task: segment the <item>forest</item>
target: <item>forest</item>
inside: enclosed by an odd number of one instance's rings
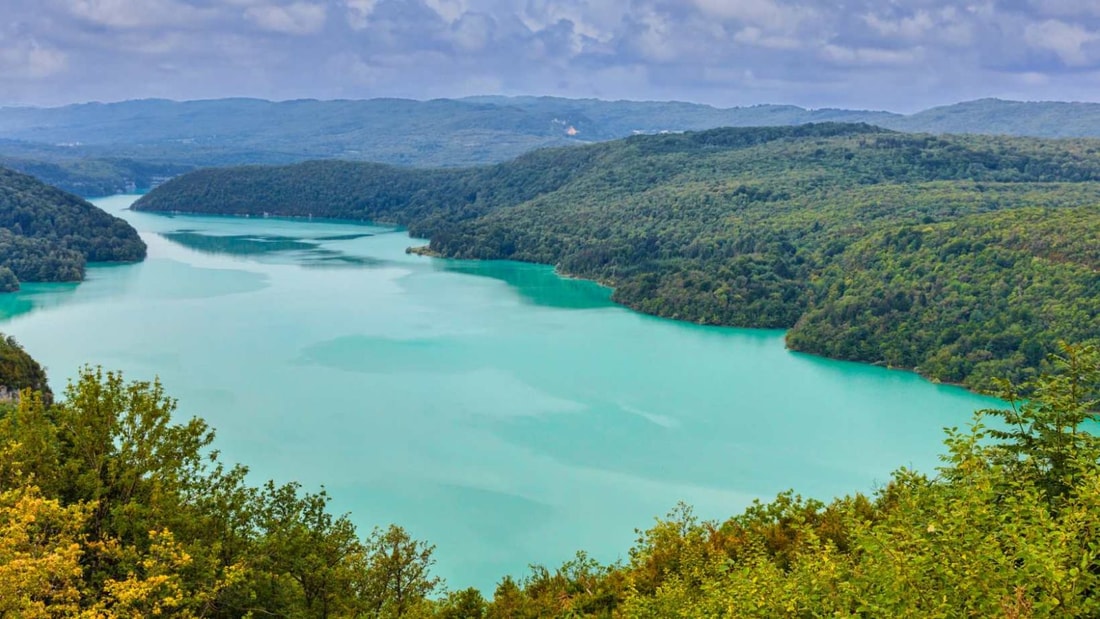
[[[83,280],[86,262],[133,262],[145,258],[146,246],[128,223],[107,213],[78,197],[42,183],[31,176],[0,168],[0,292],[17,291],[20,282],[69,282]]]
[[[788,345],[795,350],[914,370],[932,379],[994,392],[999,377],[1022,382],[1037,375],[1059,340],[1086,342],[1100,337],[1100,140],[903,134],[864,124],[823,123],[788,127],[733,128],[663,135],[644,135],[592,145],[535,151],[503,164],[460,169],[417,169],[339,161],[199,170],[174,179],[137,201],[138,210],[261,215],[307,215],[399,224],[430,243],[422,252],[452,258],[521,260],[555,265],[561,273],[597,280],[614,287],[613,299],[638,311],[702,324],[789,329]]]
[[[230,617],[494,619],[724,617],[1096,617],[1100,612],[1100,441],[1092,432],[1100,406],[1100,354],[1094,346],[1061,344],[1042,373],[1025,384],[1000,383],[1007,408],[977,412],[969,428],[948,428],[942,465],[935,473],[898,469],[880,489],[823,502],[787,492],[722,521],[702,521],[683,504],[642,532],[624,560],[606,565],[581,552],[559,567],[532,566],[526,575],[503,575],[492,592],[450,588],[432,573],[435,547],[394,524],[360,533],[347,515],[332,514],[325,490],[311,491],[296,484],[250,483],[246,468],[222,461],[212,431],[201,419],[175,419],[175,403],[159,382],[127,381],[119,374],[85,366],[56,402],[27,387],[17,402],[0,406],[0,616],[33,618]],[[0,383],[14,383],[7,364],[0,364]]]

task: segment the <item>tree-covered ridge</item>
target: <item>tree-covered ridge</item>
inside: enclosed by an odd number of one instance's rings
[[[0,291],[18,290],[18,282],[80,281],[83,277],[86,262],[128,262],[144,259],[146,248],[135,230],[126,222],[73,195],[44,184],[30,176],[0,168]]]
[[[828,123],[636,137],[582,147],[535,151],[506,164],[465,169],[421,170],[345,162],[313,162],[291,166],[201,170],[171,181],[137,202],[136,209],[240,214],[309,215],[407,224],[412,235],[430,238],[430,252],[447,257],[522,260],[556,265],[561,272],[611,284],[615,300],[646,313],[709,324],[791,329],[791,347],[842,358],[917,369],[929,377],[989,390],[993,376],[1030,377],[1059,339],[1082,341],[1100,337],[1100,292],[1093,245],[1100,201],[1100,141],[915,135],[891,132],[866,125]]]
[[[225,466],[211,449],[214,434],[201,419],[174,420],[175,403],[157,382],[126,382],[117,374],[85,368],[60,402],[48,404],[28,390],[16,405],[0,405],[0,615],[16,617],[234,617],[499,619],[785,617],[1096,617],[1100,612],[1100,442],[1092,432],[1100,414],[1100,354],[1094,346],[1062,345],[1046,366],[1051,370],[1022,386],[1002,382],[1006,408],[979,412],[968,430],[948,429],[943,467],[933,476],[901,468],[872,495],[856,494],[825,503],[788,492],[723,521],[702,521],[683,505],[640,535],[624,561],[604,565],[581,552],[557,569],[534,565],[526,576],[503,576],[489,599],[476,589],[450,591],[431,573],[433,548],[393,524],[361,538],[347,516],[329,514],[327,494],[304,492],[296,483],[249,485],[245,468]]]

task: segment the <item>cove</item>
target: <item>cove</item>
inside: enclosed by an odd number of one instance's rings
[[[224,461],[248,464],[256,482],[270,478],[329,489],[336,513],[348,511],[364,533],[373,525],[397,522],[436,546],[437,571],[453,589],[476,585],[488,594],[503,574],[522,576],[530,563],[557,565],[582,548],[603,562],[625,557],[639,529],[683,500],[705,518],[726,518],[787,488],[824,500],[856,491],[870,492],[901,465],[932,472],[942,449],[943,427],[967,425],[974,410],[999,404],[954,387],[933,385],[914,374],[790,353],[783,347],[783,332],[703,327],[645,316],[610,303],[608,290],[590,282],[559,278],[549,267],[517,263],[449,261],[405,254],[414,241],[395,228],[302,220],[152,215],[125,210],[137,196],[113,196],[95,202],[133,223],[149,246],[149,259],[137,265],[92,266],[83,284],[26,285],[20,293],[0,296],[0,327],[46,365],[56,392],[83,362],[123,371],[131,379],[160,377],[184,416],[203,416],[216,430]]]

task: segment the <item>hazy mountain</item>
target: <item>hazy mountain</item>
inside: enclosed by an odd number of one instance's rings
[[[881,126],[908,131],[934,133],[969,133],[1047,137],[1100,137],[1100,104],[1073,102],[1024,102],[993,99],[982,99],[952,105],[933,108],[905,117],[900,117],[879,122]]]
[[[160,179],[193,167],[261,163],[280,164],[312,159],[336,158],[418,166],[458,166],[502,162],[537,148],[609,140],[640,133],[676,132],[730,126],[770,126],[825,122],[863,122],[911,132],[952,133],[988,133],[1047,137],[1100,136],[1100,104],[982,100],[935,108],[908,116],[879,111],[804,108],[786,105],[762,105],[723,109],[694,103],[580,100],[546,97],[481,97],[420,101],[396,99],[273,102],[255,99],[228,99],[182,102],[151,100],[80,104],[54,108],[0,108],[0,162],[69,190],[88,195],[153,185]]]

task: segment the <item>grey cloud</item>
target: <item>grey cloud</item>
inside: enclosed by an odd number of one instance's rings
[[[0,38],[0,80],[36,80],[51,77],[63,71],[68,63],[68,56],[60,50],[42,46],[33,38],[18,40]]]
[[[1061,17],[1100,17],[1100,4],[1092,0],[1030,0],[1029,7],[1038,15]]]
[[[262,29],[283,34],[301,35],[316,34],[323,29],[327,16],[327,7],[322,4],[317,4],[308,2],[296,1],[286,5],[272,4],[260,4],[247,7],[244,14],[247,19]]]
[[[1037,23],[1028,24],[1024,31],[1024,41],[1035,49],[1051,51],[1066,65],[1072,67],[1093,65],[1100,56],[1100,33],[1089,30],[1079,25],[1067,23],[1059,20],[1052,19]]]
[[[477,51],[483,49],[495,39],[496,21],[489,15],[481,13],[464,13],[456,19],[451,28],[452,40],[460,50],[468,52]]]
[[[167,25],[178,25],[195,23],[213,17],[212,12],[187,3],[173,0],[61,0],[58,4],[71,15],[76,18],[93,24],[110,28],[143,28]]]

